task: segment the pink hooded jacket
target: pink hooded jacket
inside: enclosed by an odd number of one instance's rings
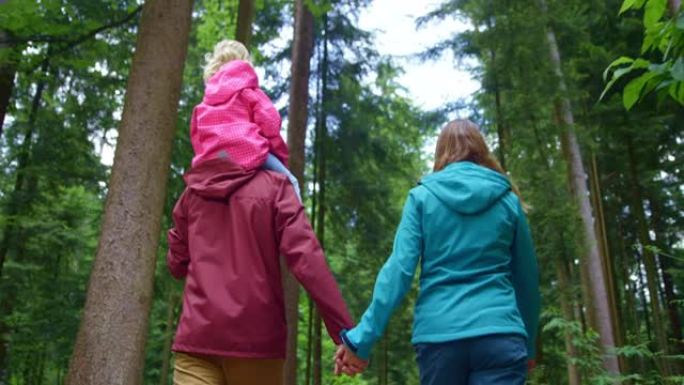
[[[263,165],[269,153],[274,155],[286,166],[288,161],[288,149],[280,134],[281,117],[266,94],[260,89],[257,76],[250,63],[240,60],[234,60],[224,65],[207,81],[203,101],[193,109],[190,137],[195,155],[192,161],[193,167],[203,161],[220,157],[227,158],[247,170],[255,170]]]

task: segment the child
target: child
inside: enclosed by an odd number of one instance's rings
[[[297,194],[301,198],[298,182],[296,178],[286,167],[289,155],[287,146],[280,135],[281,117],[266,94],[260,89],[257,76],[249,61],[249,53],[242,43],[232,40],[223,40],[216,45],[213,53],[206,56],[207,63],[204,71],[205,93],[202,102],[194,108],[191,123],[191,141],[195,155],[191,162],[193,167],[202,161],[217,158],[227,158],[247,170],[262,168],[285,174],[292,184]]]

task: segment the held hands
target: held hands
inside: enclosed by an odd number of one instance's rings
[[[345,374],[352,377],[365,370],[368,365],[368,361],[363,360],[358,357],[346,347],[343,345],[339,345],[334,358],[335,360],[335,366],[334,373],[338,376],[342,374]]]

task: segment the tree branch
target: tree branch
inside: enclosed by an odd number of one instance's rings
[[[140,5],[130,13],[121,19],[113,21],[111,23],[103,25],[88,32],[72,40],[64,41],[65,45],[57,48],[49,55],[28,70],[27,72],[31,73],[49,61],[51,57],[60,55],[74,48],[84,42],[89,40],[99,33],[103,31],[121,26],[129,22],[136,17],[138,13],[140,13],[142,9],[142,5]],[[41,40],[45,42],[50,40]]]

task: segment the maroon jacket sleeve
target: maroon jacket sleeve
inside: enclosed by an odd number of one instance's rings
[[[248,89],[243,90],[243,94],[248,101],[253,111],[253,122],[259,126],[261,135],[268,140],[270,153],[276,156],[286,167],[288,163],[289,151],[287,145],[280,134],[280,129],[282,120],[278,112],[269,98],[261,89]]]
[[[185,202],[187,198],[187,189],[181,196],[174,207],[173,214],[174,227],[168,231],[168,242],[169,250],[167,256],[167,264],[171,275],[177,279],[182,279],[187,275],[190,258],[188,247],[187,226],[187,218],[185,206]]]
[[[276,210],[275,226],[279,239],[279,251],[284,258],[290,270],[315,302],[330,336],[338,344],[342,343],[339,336],[342,329],[349,329],[354,326],[346,304],[339,290],[335,279],[327,264],[324,254],[307,218],[303,207],[296,196],[290,183],[283,179],[279,186],[279,191],[275,202]]]

